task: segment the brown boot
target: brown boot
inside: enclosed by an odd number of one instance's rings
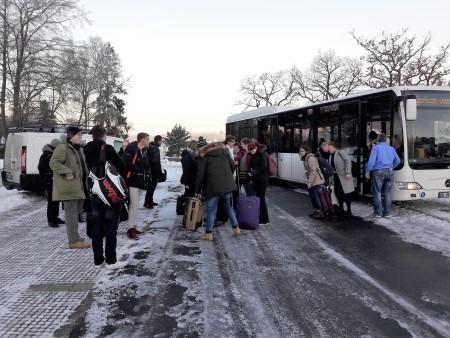
[[[239,226],[238,226],[234,228],[233,229],[233,235],[237,237],[240,236],[241,232]]]
[[[91,247],[92,246],[88,243],[80,240],[81,241],[78,241],[69,245],[69,248],[72,249],[87,249]]]
[[[137,233],[135,228],[129,228],[127,232],[128,238],[137,240],[138,238],[139,240],[139,237]]]
[[[213,241],[213,238],[212,233],[207,232],[203,234],[200,238],[200,239],[208,241]]]

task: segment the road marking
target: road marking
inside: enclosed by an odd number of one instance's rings
[[[279,215],[286,217],[291,223],[307,237],[321,247],[326,254],[363,279],[379,290],[404,309],[413,315],[417,317],[434,329],[440,334],[445,337],[450,337],[450,323],[445,321],[433,318],[421,310],[401,296],[383,285],[342,255],[328,245],[316,235],[307,231],[300,225],[301,221],[291,215],[279,207],[272,204],[273,209],[275,209]]]

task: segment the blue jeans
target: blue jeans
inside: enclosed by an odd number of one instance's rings
[[[392,197],[391,198],[392,180],[392,176],[393,174],[392,169],[379,169],[374,171],[373,171],[371,184],[373,196],[374,214],[381,215],[382,213],[382,193],[384,194],[383,205],[383,215],[389,215],[391,211]]]
[[[238,224],[234,210],[231,204],[232,193],[228,192],[220,196],[216,196],[212,197],[206,201],[207,223],[207,227],[206,232],[212,232],[217,212],[217,205],[220,198],[224,200],[225,207],[228,218],[233,228],[237,227]]]
[[[320,186],[314,186],[308,189],[308,190],[311,201],[314,209],[317,210],[322,210],[322,205],[320,199],[320,193],[319,195]]]

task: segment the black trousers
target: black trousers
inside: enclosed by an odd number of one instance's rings
[[[91,196],[91,203],[93,216],[92,245],[94,256],[94,261],[96,265],[101,265],[105,260],[107,264],[113,264],[117,262],[116,252],[117,238],[117,232],[122,205],[123,202],[118,203],[110,207],[106,205],[99,199],[95,196]],[[103,253],[103,239],[105,236],[105,250]]]
[[[158,177],[156,176],[152,176],[152,180],[149,183],[145,198],[145,204],[149,204],[149,205],[153,204],[153,196],[157,186],[158,182]]]
[[[343,210],[344,201],[347,207],[347,211],[350,212],[351,208],[351,201],[352,193],[346,194],[345,194],[338,176],[337,174],[334,174],[334,181],[335,193],[338,200],[340,209]]]
[[[253,182],[253,186],[255,193],[255,195],[260,198],[260,218],[259,222],[262,224],[267,223],[269,222],[268,211],[265,196],[268,183],[265,181],[255,181]]]
[[[51,183],[47,183],[46,186],[47,195],[47,199],[48,203],[47,204],[47,218],[48,222],[52,222],[56,220],[58,218],[59,212],[59,201],[52,201],[52,196],[53,184]]]

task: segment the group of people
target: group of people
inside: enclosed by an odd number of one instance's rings
[[[319,151],[315,154],[310,146],[304,145],[300,147],[299,156],[304,163],[307,179],[308,191],[314,211],[311,216],[318,219],[326,216],[323,210],[327,210],[331,214],[336,215],[333,209],[329,210],[324,206],[320,195],[324,190],[324,185],[327,191],[335,196],[337,200],[337,215],[352,216],[351,207],[352,196],[355,189],[352,171],[352,162],[347,152],[341,149],[338,143],[331,141],[325,141],[320,144]],[[369,142],[367,146],[370,154],[365,170],[365,179],[370,180],[373,197],[374,217],[390,217],[392,201],[391,194],[393,170],[401,163],[400,159],[395,149],[387,144],[387,135],[372,131],[369,135]]]
[[[69,248],[74,249],[86,249],[92,246],[80,236],[79,229],[80,215],[83,211],[87,212],[91,227],[89,234],[92,238],[92,244],[95,265],[99,267],[106,263],[106,267],[114,269],[126,264],[126,262],[118,262],[116,255],[117,231],[120,218],[127,214],[128,218],[128,229],[127,234],[130,239],[139,239],[141,232],[136,225],[136,218],[141,194],[146,192],[144,208],[152,208],[157,205],[152,198],[159,179],[164,174],[161,165],[159,147],[162,141],[162,137],[158,135],[151,144],[148,133],[139,133],[136,141],[129,143],[125,140],[118,154],[112,145],[106,144],[106,129],[101,126],[96,126],[91,129],[92,140],[82,147],[82,130],[77,127],[68,127],[66,138],[60,141],[56,139],[44,147],[39,163],[39,171],[45,179],[45,185],[48,197],[47,213],[49,225],[55,227],[65,223],[66,225]],[[116,203],[106,203],[97,195],[92,193],[92,181],[89,174],[107,163],[124,179],[128,191],[129,200],[124,199]],[[64,221],[58,217],[60,201],[64,204],[65,217]],[[102,246],[105,237],[105,248]]]
[[[269,178],[269,162],[266,147],[257,141],[244,138],[238,145],[235,136],[229,135],[224,142],[215,142],[208,144],[204,138],[200,137],[198,141],[191,141],[187,149],[183,151],[181,159],[183,172],[180,182],[185,186],[185,197],[200,195],[205,198],[206,212],[206,231],[201,238],[205,240],[213,240],[213,228],[218,215],[218,206],[222,206],[233,228],[233,235],[240,236],[240,230],[235,211],[238,194],[244,194],[248,196],[257,196],[260,200],[260,210],[259,221],[261,225],[269,223],[268,211],[265,196]]]

